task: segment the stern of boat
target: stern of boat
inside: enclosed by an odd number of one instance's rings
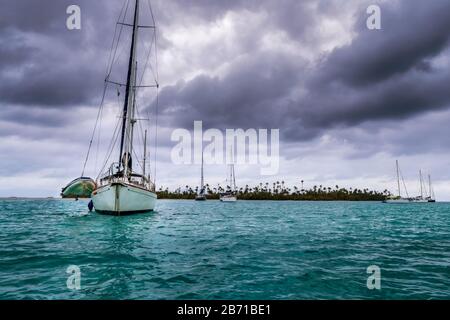
[[[138,186],[124,183],[112,183],[96,189],[92,194],[92,199],[95,211],[101,213],[117,215],[124,215],[128,214],[149,212],[154,210],[157,197],[156,193]]]

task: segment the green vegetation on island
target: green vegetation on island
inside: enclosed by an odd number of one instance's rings
[[[261,183],[254,187],[247,186],[236,189],[239,200],[287,200],[310,201],[381,201],[392,195],[387,189],[382,192],[367,189],[351,188],[342,188],[337,185],[333,187],[315,186],[309,189],[305,189],[302,187],[287,187],[283,181],[270,184],[268,183]],[[163,187],[159,188],[157,194],[159,199],[194,199],[199,192],[199,188],[186,185],[184,188],[178,188],[173,191]],[[207,199],[219,199],[219,195],[225,191],[230,190],[229,186],[223,187],[219,185],[213,187],[208,184],[205,184]]]

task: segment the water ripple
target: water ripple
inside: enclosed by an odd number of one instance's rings
[[[326,202],[254,202],[240,201],[231,205],[213,201],[198,203],[191,201],[158,201],[157,211],[147,214],[122,217],[110,217],[87,212],[87,201],[45,200],[25,200],[21,201],[0,201],[0,299],[450,299],[450,204],[445,203],[391,206],[378,203]],[[70,291],[66,285],[67,277],[66,268],[71,265],[78,265],[81,271],[81,291]],[[378,265],[382,271],[382,290],[367,290],[368,265]]]

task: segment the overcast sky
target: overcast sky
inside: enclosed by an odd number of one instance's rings
[[[153,0],[152,5],[158,29],[158,64],[160,88],[158,120],[157,185],[172,187],[199,184],[199,169],[198,165],[173,165],[170,160],[170,152],[176,143],[170,141],[171,132],[178,127],[192,130],[194,120],[202,120],[205,128],[255,128],[280,129],[280,170],[277,176],[261,176],[259,166],[240,166],[236,168],[237,185],[283,180],[292,185],[304,179],[306,187],[317,185],[356,187],[395,191],[395,159],[399,160],[411,195],[418,194],[418,169],[432,175],[438,200],[450,200],[450,0],[396,0],[392,1],[330,0]],[[115,25],[126,0],[0,0],[0,196],[57,196],[66,183],[80,175],[101,97]],[[108,95],[102,117],[100,134],[94,142],[87,175],[94,177],[98,174],[121,107],[113,87],[112,94]],[[381,9],[381,30],[370,30],[366,27],[367,7],[377,3]],[[66,8],[73,3],[81,7],[81,30],[68,30]],[[225,165],[212,165],[205,168],[206,181],[211,184],[224,183],[226,171]],[[140,95],[141,112],[155,118],[154,92]],[[152,33],[144,30],[140,36],[141,49],[151,44]],[[119,58],[127,58],[129,34],[123,33],[124,46],[119,48]],[[142,0],[142,19],[148,12],[147,0]],[[118,59],[117,79],[125,76]],[[154,140],[154,121],[148,124]],[[149,72],[144,78],[144,83],[153,80]]]

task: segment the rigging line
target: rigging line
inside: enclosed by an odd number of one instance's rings
[[[157,165],[156,160],[156,156],[158,148],[158,115],[159,95],[159,88],[157,88],[156,102],[155,115],[155,143],[154,162],[154,166],[153,164],[154,170],[153,178],[154,180],[153,182],[155,185],[156,188],[156,169]]]
[[[138,128],[135,128],[134,131],[136,138],[138,146],[139,145],[143,145],[142,139],[140,134],[139,136],[140,130],[139,132]],[[133,144],[132,149],[135,155],[138,160],[137,160],[138,162],[140,158],[141,159],[137,153],[135,146],[135,144]],[[141,167],[142,169],[142,166]]]
[[[139,110],[138,103],[136,100],[135,109],[137,114],[137,118],[135,119],[150,121],[150,120],[148,112],[147,113],[147,119],[143,118],[142,119]],[[141,135],[142,141],[140,142],[143,142],[143,130],[144,132],[142,125],[140,121],[139,122],[139,126],[141,130]],[[137,93],[137,90],[136,91]]]
[[[149,122],[148,128],[150,128],[150,118],[151,120],[150,113],[150,108],[149,106],[146,110],[148,122]],[[148,158],[149,162],[148,160],[149,168],[152,168],[151,167],[151,161],[152,161],[150,156]],[[152,175],[150,169],[149,169],[149,172],[148,172],[150,176]],[[150,155],[150,150],[149,149],[149,153]]]
[[[141,168],[142,170],[142,165],[140,163],[139,158],[135,150],[134,145],[131,144],[131,153],[135,153],[133,154],[137,157],[135,159],[138,164]],[[126,134],[126,138],[130,143],[131,141],[131,132],[127,132]]]
[[[121,103],[120,102],[120,97],[118,96],[119,111],[117,117],[118,119],[111,139],[110,144],[107,149],[107,151],[105,155],[105,160],[103,165],[98,175],[99,176],[100,176],[104,169],[114,149],[115,145],[117,141],[118,129],[121,123],[121,119],[120,116],[122,112],[120,108]]]
[[[143,67],[142,72],[139,83],[139,86],[141,86],[145,75],[145,71],[147,70],[147,67],[149,64],[150,59],[154,42],[155,42],[155,37],[154,35],[156,31],[156,27],[154,30],[153,28],[153,34],[152,41],[150,44],[148,51],[147,56],[145,60],[144,69]],[[158,85],[158,81],[156,80],[156,76],[151,64],[150,65],[149,67],[151,71],[152,72],[153,78],[155,81],[156,85]],[[150,11],[151,17],[152,15],[153,24],[155,24],[155,20],[154,20],[152,11],[149,2],[147,2],[149,5]],[[141,38],[141,42],[143,42],[142,40]]]
[[[121,58],[124,54],[124,53],[126,50],[127,49],[126,46],[122,46],[119,53],[115,59],[113,63],[115,65]],[[111,68],[111,72],[108,74],[107,79],[108,79],[112,72],[112,66]],[[130,39],[131,38],[131,34],[130,36],[129,34],[127,39]],[[126,86],[124,83],[123,86]]]
[[[123,29],[123,25],[121,25],[120,28],[119,34],[117,40],[116,46],[115,48],[113,57],[111,61],[110,68],[107,74],[106,78],[110,78],[109,77],[111,74],[114,63],[116,62],[118,58],[116,60],[117,51],[120,41]],[[122,22],[125,21],[126,15],[128,11],[129,4],[129,0],[127,0],[126,5],[126,7]],[[122,49],[121,52],[119,55],[119,57],[120,57],[123,51]],[[120,21],[120,15],[118,20]],[[118,27],[116,24],[116,28]]]
[[[146,69],[147,69],[148,63],[150,59],[152,49],[154,40],[154,38],[153,36],[148,52],[146,59],[146,61],[144,65],[143,71],[140,78],[139,85],[140,87],[142,84]],[[150,63],[150,67],[149,67],[152,72],[154,78],[156,83],[157,83],[151,64]]]
[[[141,141],[140,141],[143,145],[143,128],[141,122],[139,122],[139,126],[140,130],[139,132],[140,134],[139,138],[141,138]],[[137,113],[138,118],[140,118],[140,116],[138,104],[136,100],[135,107],[135,109]],[[145,71],[146,66],[144,66],[144,70],[141,77],[139,85],[140,86],[142,82]],[[135,91],[136,97],[138,96],[138,91],[136,87]],[[147,57],[147,61],[146,64],[147,66],[148,59]],[[151,47],[149,53],[150,54],[151,52]],[[135,99],[137,100],[137,98]]]
[[[154,163],[155,161],[154,170],[154,183],[156,183],[156,157],[158,145],[158,116],[159,92],[158,87],[159,89],[159,84],[157,64],[158,61],[157,56],[157,46],[156,44],[157,40],[156,31],[156,27],[154,29],[154,36],[150,45],[146,60],[143,71],[141,75],[140,84],[141,85],[144,77],[147,66],[151,56],[151,52],[154,44],[155,48],[155,54],[156,74],[150,63],[150,68],[152,72],[153,77],[156,83],[157,95],[156,93],[155,124],[155,142]],[[150,0],[147,1],[154,26],[157,26],[154,18],[153,11],[151,7]],[[149,109],[147,109],[147,116],[149,120],[150,118]],[[149,167],[151,162],[149,157]],[[152,171],[149,171],[150,176]],[[142,126],[140,123],[141,129],[142,131]]]
[[[95,158],[94,175],[97,169],[98,159],[99,151],[101,136],[102,121],[103,111],[104,108],[101,108],[99,120],[99,128],[97,131],[97,145]]]
[[[141,161],[143,158],[143,157],[140,151],[141,151],[141,148],[139,148],[133,147],[133,152],[135,155],[141,169],[143,170],[143,167]],[[138,145],[141,146],[143,145],[143,140],[138,135]]]
[[[118,26],[116,23],[113,39],[111,46],[109,55],[107,68],[106,70],[106,74],[108,74],[110,73],[109,69],[110,70],[112,62],[112,55],[116,38]],[[129,0],[125,1],[121,9],[118,19],[120,21],[122,14],[125,8],[125,5],[127,5],[126,9],[127,7],[128,9],[128,2]],[[126,16],[126,12],[125,10],[125,15],[123,16]]]
[[[116,125],[112,139],[105,155],[105,159],[101,169],[98,174],[98,176],[100,176],[105,168],[113,151],[117,141],[117,134],[120,122],[119,120]]]
[[[106,155],[107,156],[103,165],[96,179],[97,181],[106,166],[111,156],[118,139],[118,129],[120,125],[120,118],[117,122],[116,126],[110,145],[107,150],[109,150]],[[109,156],[108,154],[109,151]]]
[[[139,134],[140,132],[140,137],[138,134],[138,138],[140,139],[139,144],[140,142],[142,146],[143,144],[144,139],[143,135],[143,131],[142,124],[139,120],[139,125],[140,131],[138,129]],[[138,109],[137,104],[136,102],[135,109],[137,113],[138,118],[140,118],[139,107]]]
[[[136,157],[135,159],[136,161],[142,169],[142,166],[139,161],[139,158],[135,150],[135,145],[133,144],[131,144],[132,137],[131,136],[132,132],[130,131],[133,131],[133,135],[136,131],[133,124],[133,129],[126,133],[126,138],[129,142],[131,146],[131,153],[135,155]],[[135,104],[135,110],[137,109]],[[139,139],[139,135],[137,133],[137,135]]]
[[[155,83],[158,84],[155,73],[153,69],[151,63],[149,66],[149,61],[151,56],[151,52],[153,47],[153,45],[155,42],[155,37],[156,29],[155,27],[153,34],[152,41],[150,44],[148,52],[141,77],[140,81],[140,85],[141,85],[148,65],[152,73]],[[153,23],[155,23],[154,20]],[[156,43],[155,46],[156,48]],[[152,18],[153,20],[153,17]]]
[[[136,152],[134,147],[132,147],[132,154],[133,152],[136,157],[137,161],[136,161],[142,170],[143,170],[143,167],[141,161],[140,161],[138,156]]]
[[[403,185],[404,186],[407,198],[409,198],[409,195],[407,189],[406,184],[404,180],[403,174],[402,173],[400,169],[400,173]]]
[[[143,71],[140,78],[139,85],[140,87],[142,84],[143,80],[150,58],[153,45],[154,41],[154,37],[152,37],[152,41],[149,48],[144,66]],[[141,136],[142,140],[141,143],[144,139],[143,138],[143,130],[142,125],[140,122],[139,124],[141,131]],[[150,68],[152,71],[156,83],[157,85],[157,82],[152,68],[150,63]],[[139,113],[139,109],[140,108],[136,107],[136,110],[138,114],[138,117],[140,117]],[[149,114],[148,117],[150,120]],[[138,90],[135,91],[138,92]]]
[[[147,55],[145,64],[144,65],[142,73],[140,77],[139,86],[141,86],[143,80],[151,54],[152,49],[153,45],[153,38],[155,37],[152,37],[152,42],[150,44]],[[141,38],[141,43],[145,45],[144,41]],[[153,74],[153,70],[150,64],[150,68],[152,71]]]
[[[103,116],[103,109],[105,108],[102,108],[102,110],[100,113],[100,119],[98,132],[97,137],[97,143],[96,154],[94,170],[94,175],[97,171],[98,160],[100,152],[101,132]]]
[[[88,150],[83,167],[81,176],[83,176],[85,172],[86,167],[89,157],[93,141],[97,127],[98,121],[103,108],[106,92],[108,84],[105,82],[101,101],[99,109],[94,127],[89,144]],[[117,29],[117,27],[116,26],[115,31],[115,32],[110,50],[109,59],[107,67],[107,72],[109,68],[109,72],[108,77],[110,73],[111,73],[113,64],[111,59],[112,51],[114,47],[114,41]],[[119,36],[116,47],[113,57],[114,57],[117,50],[118,42],[119,44],[120,35],[122,30],[121,29]],[[124,17],[125,18],[128,7],[129,0],[127,0],[127,4],[125,12]],[[123,11],[124,7],[122,7],[120,15]],[[119,18],[120,20],[120,16],[119,14]]]
[[[154,25],[156,30],[156,23],[153,12],[152,7],[150,1],[151,0],[147,0],[148,6],[151,14],[153,25],[153,27]]]
[[[151,70],[153,78],[156,84],[159,85],[157,78],[157,74],[156,76],[155,71],[153,68],[151,63],[150,62],[149,69]],[[154,31],[154,36],[153,36],[151,45],[153,48],[153,43],[155,46],[155,55],[156,53],[156,37],[155,39],[156,28]],[[150,57],[151,56],[147,57],[150,58]],[[156,62],[155,63],[156,65]]]
[[[98,123],[100,114],[103,108],[106,92],[107,87],[107,83],[105,83],[104,86],[102,97],[99,109],[97,114],[96,121],[94,127],[89,144],[88,151],[86,155],[85,161],[83,167],[81,175],[83,177],[89,157],[92,145],[93,140],[94,138]]]
[[[157,42],[157,30],[155,26],[154,33],[155,51],[156,76],[157,83],[159,84],[159,76],[158,63],[158,59]],[[149,5],[153,21],[153,23],[156,27],[156,22],[153,15],[153,11],[150,4],[150,0],[148,0]]]
[[[156,163],[157,156],[156,158],[158,147],[158,120],[159,98],[159,80],[158,61],[157,38],[157,34],[156,23],[151,5],[150,0],[147,0],[152,17],[153,23],[155,27],[154,31],[155,51],[155,60],[156,76],[156,80],[158,84],[158,85],[156,89],[156,97],[155,120],[155,141],[154,164],[154,173],[153,177],[154,181],[153,182],[156,189],[156,178],[157,178],[156,174],[157,162]]]
[[[147,2],[151,16],[153,24],[155,27],[153,30],[154,30],[154,37],[153,37],[149,53],[151,53],[151,49],[154,43],[155,47],[155,52],[156,74],[152,67],[151,63],[150,65],[150,68],[152,72],[153,76],[154,79],[157,84],[159,84],[159,81],[157,71],[157,55],[156,38],[156,34],[157,30],[156,28],[156,23],[151,5],[150,0],[147,0]],[[148,58],[150,56],[149,54]],[[148,60],[146,63],[147,64]]]

